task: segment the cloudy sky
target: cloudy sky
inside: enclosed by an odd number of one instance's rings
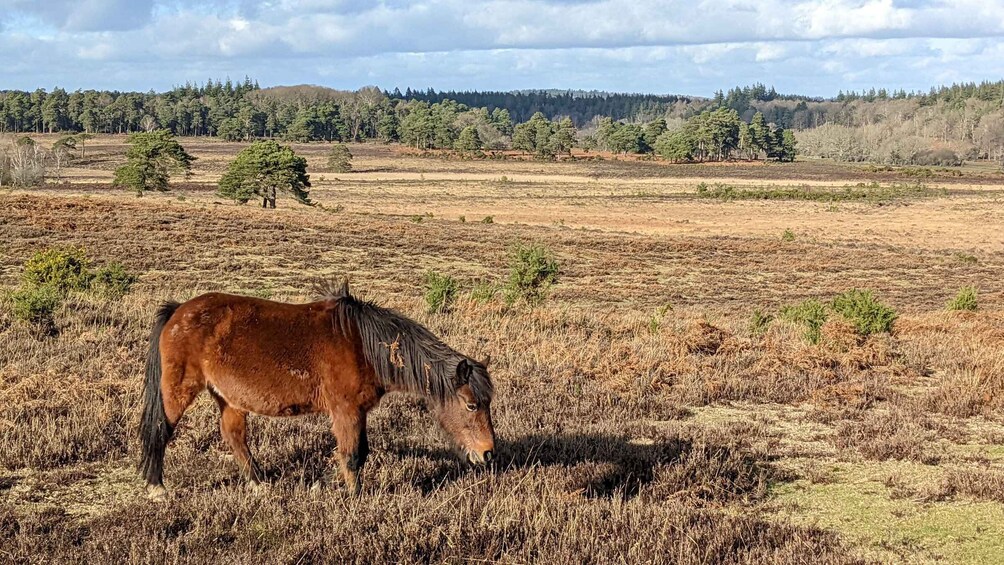
[[[399,1],[319,0],[225,1],[201,0],[0,0],[0,88],[101,88],[125,90],[163,90],[187,81],[202,82],[209,77],[255,78],[263,85],[310,83],[352,89],[367,85],[447,89],[566,88],[709,95],[719,88],[762,82],[782,91],[832,97],[837,91],[879,87],[927,90],[932,84],[1004,79],[1004,0],[523,0],[509,1],[439,0]]]

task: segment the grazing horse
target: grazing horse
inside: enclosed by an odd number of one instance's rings
[[[246,444],[246,417],[249,412],[275,417],[324,412],[330,416],[341,472],[349,491],[357,495],[361,488],[360,472],[367,457],[366,415],[388,391],[424,395],[443,428],[450,434],[472,464],[484,464],[492,460],[494,436],[490,407],[493,389],[486,366],[450,348],[423,326],[396,312],[353,297],[346,282],[324,293],[320,301],[304,304],[290,304],[219,293],[205,294],[183,303],[165,302],[157,313],[150,340],[140,434],[142,442],[141,468],[150,498],[163,499],[166,494],[162,478],[165,449],[183,413],[203,390],[208,390],[221,409],[220,430],[243,473],[254,483],[264,479]]]

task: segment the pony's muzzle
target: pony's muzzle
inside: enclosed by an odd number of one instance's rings
[[[485,465],[491,462],[494,453],[490,450],[480,453],[469,451],[466,457],[470,463],[474,465]]]

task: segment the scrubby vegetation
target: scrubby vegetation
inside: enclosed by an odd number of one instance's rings
[[[424,295],[428,312],[433,313],[442,312],[448,309],[455,299],[458,291],[458,284],[456,280],[448,275],[445,275],[431,270],[426,272],[424,283],[425,294]]]
[[[44,334],[53,334],[56,328],[55,312],[66,297],[73,293],[89,293],[106,298],[118,299],[125,295],[138,278],[126,270],[122,263],[114,262],[92,271],[90,262],[83,248],[70,246],[44,249],[33,254],[22,266],[20,286],[7,293],[10,311],[14,318],[33,326]]]
[[[558,282],[559,268],[557,261],[549,250],[540,244],[519,244],[510,252],[509,275],[503,288],[503,293],[507,302],[511,304],[520,302],[532,305],[538,304],[545,299],[552,286]]]
[[[946,194],[945,190],[933,188],[923,184],[894,183],[889,185],[881,185],[875,181],[869,184],[862,183],[852,186],[846,186],[840,189],[817,188],[806,185],[794,187],[742,187],[721,183],[710,184],[702,182],[696,188],[696,197],[727,201],[738,200],[802,200],[824,202],[860,202],[881,203],[910,198],[928,198]]]
[[[975,287],[971,286],[966,286],[961,288],[956,295],[947,303],[947,309],[951,311],[974,311],[978,309],[978,293]]]

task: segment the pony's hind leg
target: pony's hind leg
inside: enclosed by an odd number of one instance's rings
[[[221,410],[221,434],[224,439],[231,449],[241,471],[250,481],[257,484],[264,480],[264,475],[252,456],[248,447],[246,435],[247,431],[246,412],[232,407],[219,395],[213,392],[213,396],[216,400]]]
[[[163,412],[169,439],[187,409],[201,392],[205,389],[205,383],[197,371],[186,370],[183,366],[168,364],[164,367],[163,376],[160,384],[163,404]],[[163,485],[162,475],[164,452],[163,446],[159,453],[154,475],[148,477],[147,492],[149,497],[154,500],[165,500],[167,491]]]

